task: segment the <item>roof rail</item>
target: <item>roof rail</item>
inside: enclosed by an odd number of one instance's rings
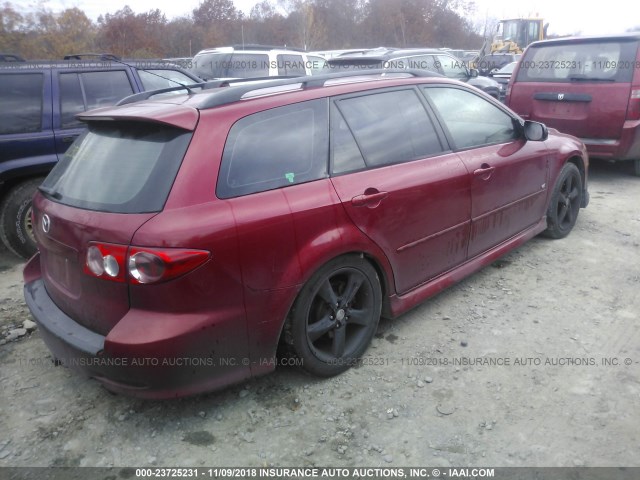
[[[262,81],[274,79],[285,79],[296,78],[292,76],[273,76],[269,77],[261,77],[234,79],[218,80],[176,86],[142,92],[130,95],[120,100],[116,105],[117,106],[128,104],[149,99],[153,96],[174,91],[186,90],[190,94],[197,93],[192,90],[198,88],[205,90],[222,87],[228,87],[235,83],[245,83],[253,81]]]
[[[118,61],[122,59],[114,54],[106,53],[80,53],[78,54],[68,54],[63,57],[64,60],[81,60],[85,57],[98,57],[100,61]]]
[[[284,87],[289,86],[302,89],[307,88],[322,87],[331,80],[354,78],[361,77],[371,79],[377,76],[381,77],[401,74],[416,77],[444,77],[441,74],[425,70],[405,69],[368,69],[363,71],[350,71],[311,76],[285,77],[263,77],[243,79],[216,80],[212,81],[171,87],[143,92],[128,96],[119,101],[116,106],[124,105],[149,99],[153,96],[174,91],[186,90],[190,94],[195,94],[194,89],[206,90],[221,87],[228,87],[235,83],[240,84],[231,88],[223,88],[218,92],[206,97],[198,107],[202,109],[208,109],[242,100],[244,98],[248,98],[247,94],[253,93],[252,97],[259,96],[259,91],[264,90],[266,94],[274,93],[278,91],[275,87]],[[262,82],[258,84],[242,85],[250,82]]]
[[[299,84],[301,89],[319,87],[323,87],[327,81],[338,79],[352,77],[363,77],[384,76],[402,74],[417,77],[443,77],[443,75],[433,72],[425,70],[405,69],[373,69],[364,71],[351,71],[311,76],[299,77],[270,81],[266,81],[258,85],[241,85],[226,89],[223,89],[205,98],[199,106],[202,109],[207,109],[239,101],[248,93],[263,89],[268,89],[273,92],[274,87],[289,86],[295,86]]]
[[[206,82],[205,89],[211,88],[231,86],[232,84],[236,84],[248,83],[252,82],[274,80],[283,79],[300,78],[300,76],[288,75],[279,75],[277,76],[266,76],[243,78],[224,79],[214,80],[210,80]]]

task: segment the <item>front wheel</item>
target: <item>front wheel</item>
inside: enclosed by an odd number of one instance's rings
[[[380,282],[376,271],[369,262],[359,256],[349,255],[333,260],[320,269],[304,286],[293,306],[290,319],[293,347],[296,354],[302,361],[303,368],[309,372],[321,376],[334,376],[353,366],[366,350],[376,331],[381,312],[382,298]]]
[[[555,184],[547,213],[547,230],[543,233],[550,238],[558,239],[566,237],[571,231],[576,223],[582,200],[582,184],[580,172],[576,166],[571,163],[566,163],[562,169]]]

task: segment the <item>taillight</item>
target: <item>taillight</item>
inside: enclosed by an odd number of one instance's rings
[[[95,242],[91,242],[87,250],[84,268],[85,273],[103,279],[119,282],[126,282],[126,273],[125,262],[128,246]]]
[[[206,251],[189,249],[132,247],[121,245],[91,242],[87,250],[84,269],[87,274],[98,278],[120,282],[128,281],[132,284],[147,284],[163,282],[183,275],[197,268],[209,259],[210,253]]]
[[[131,283],[136,284],[146,284],[166,281],[175,278],[193,270],[207,261],[210,256],[209,252],[200,250],[182,249],[178,249],[172,248],[162,249],[135,247],[130,248],[128,260],[128,269]]]
[[[640,120],[640,89],[636,88],[631,90],[628,108],[627,111],[627,115],[626,120]]]

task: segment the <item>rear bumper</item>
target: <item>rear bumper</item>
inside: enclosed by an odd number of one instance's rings
[[[587,147],[590,158],[614,160],[631,160],[640,159],[640,121],[637,120],[633,121],[625,121],[620,139],[597,139],[583,138],[581,139]]]
[[[24,294],[27,305],[39,327],[42,338],[53,355],[61,364],[99,381],[109,390],[134,397],[158,399],[179,397],[218,389],[243,380],[250,376],[249,362],[245,355],[234,357],[217,355],[207,338],[206,353],[202,348],[202,331],[194,331],[186,326],[183,332],[172,331],[171,335],[161,340],[133,335],[123,341],[113,341],[107,336],[100,335],[79,324],[60,310],[48,295],[43,280],[37,274],[39,270],[39,255],[35,255],[25,267],[25,279]],[[148,321],[149,312],[131,310],[121,322],[141,322]]]
[[[43,328],[47,335],[60,339],[64,339],[67,344],[77,352],[87,357],[94,357],[103,353],[105,337],[93,332],[78,324],[60,310],[53,302],[46,291],[43,281],[39,279],[24,286],[25,299],[28,307],[39,325]]]

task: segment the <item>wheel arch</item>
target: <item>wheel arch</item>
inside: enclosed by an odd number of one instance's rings
[[[580,173],[582,181],[583,190],[584,190],[586,177],[585,173],[586,171],[584,160],[579,156],[575,155],[568,158],[566,163],[573,163],[578,169]]]
[[[566,163],[572,163],[577,167],[581,177],[582,195],[582,203],[581,207],[586,207],[588,203],[587,170],[587,166],[583,158],[577,155],[569,157]]]
[[[300,295],[304,287],[318,271],[328,264],[340,258],[354,255],[362,258],[370,264],[376,272],[379,278],[382,297],[382,307],[381,316],[386,318],[391,316],[390,301],[390,296],[395,290],[393,287],[393,280],[385,269],[383,262],[375,253],[361,249],[351,249],[340,253],[324,260],[308,270],[308,275],[306,275],[304,280],[297,288],[295,294],[289,304],[285,315],[280,321],[280,332],[276,348],[290,343],[287,337],[291,319],[291,313],[296,301]],[[391,268],[387,261],[387,268]]]

